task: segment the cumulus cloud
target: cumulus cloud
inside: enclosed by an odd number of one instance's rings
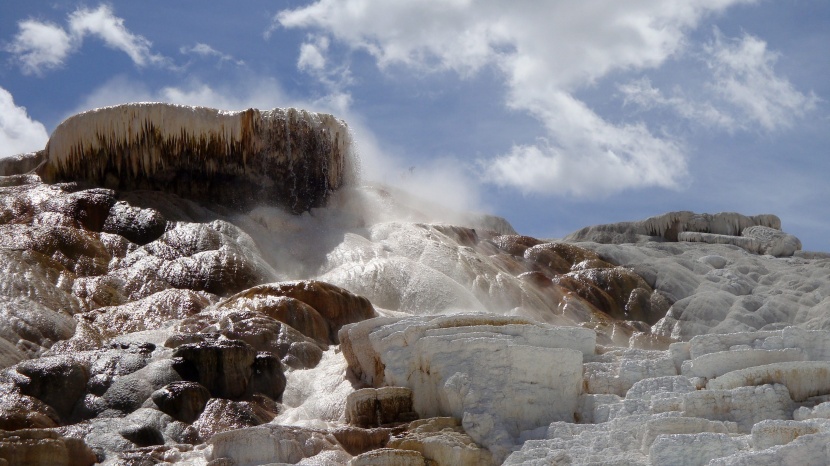
[[[602,119],[582,102],[566,93],[558,92],[545,97],[544,102],[532,110],[547,126],[549,135],[556,138],[554,143],[546,138],[533,145],[515,145],[509,153],[481,163],[485,179],[498,185],[518,188],[525,193],[566,194],[582,197],[601,197],[624,189],[652,186],[672,188],[682,185],[687,170],[682,144],[667,137],[656,137],[642,124],[614,125]]]
[[[19,30],[17,35],[12,43],[5,49],[14,55],[24,74],[33,74],[40,75],[43,71],[58,68],[63,65],[66,58],[73,49],[72,38],[60,27],[51,23],[44,23],[32,20],[25,20],[18,24]]]
[[[673,187],[682,185],[687,170],[683,146],[665,135],[655,134],[643,123],[618,123],[605,120],[575,96],[578,91],[614,72],[654,69],[684,47],[686,34],[707,16],[748,0],[705,0],[691,1],[639,0],[635,2],[610,2],[595,0],[576,2],[539,0],[522,3],[521,7],[496,0],[435,0],[393,3],[377,0],[319,0],[311,5],[277,13],[273,21],[282,27],[311,29],[371,55],[382,69],[398,64],[422,71],[453,71],[466,78],[489,66],[501,71],[508,89],[508,107],[530,113],[547,128],[539,143],[514,146],[509,152],[485,162],[485,178],[500,185],[513,186],[525,192],[588,194],[614,192],[624,189],[650,186]]]
[[[70,54],[80,48],[85,37],[91,36],[102,40],[107,47],[126,53],[137,66],[142,67],[150,64],[159,65],[166,63],[167,59],[161,55],[152,52],[150,42],[144,37],[131,33],[124,25],[124,20],[116,16],[108,5],[100,5],[97,9],[80,8],[69,15],[67,22],[68,31],[57,24],[29,19],[18,23],[19,31],[10,45],[5,48],[14,55],[24,74],[41,74],[45,71],[62,66]]]
[[[759,127],[769,131],[790,127],[794,121],[815,109],[818,99],[813,93],[806,94],[797,90],[789,80],[776,74],[774,65],[779,55],[768,50],[765,41],[746,33],[741,38],[726,38],[716,29],[712,40],[703,46],[698,56],[712,72],[712,80],[684,91],[678,87],[667,93],[654,87],[648,78],[641,78],[619,86],[618,89],[623,96],[625,104],[634,104],[644,109],[665,108],[694,123],[731,132],[753,130]]]
[[[31,119],[27,113],[26,109],[15,105],[12,94],[0,86],[0,158],[43,149],[49,139],[44,125]]]
[[[300,70],[323,71],[326,66],[326,60],[325,55],[329,45],[329,40],[325,37],[319,37],[312,41],[304,42],[300,48],[300,54],[297,65]]]

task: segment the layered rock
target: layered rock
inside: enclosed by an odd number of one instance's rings
[[[458,315],[449,317],[400,319],[390,318],[375,319],[344,327],[341,331],[342,348],[350,367],[364,382],[377,386],[404,386],[413,390],[413,410],[423,417],[450,416],[462,420],[465,431],[477,442],[484,445],[499,458],[505,456],[509,447],[523,431],[534,429],[554,420],[573,421],[582,384],[582,353],[593,354],[596,336],[593,331],[576,328],[560,328],[519,319],[486,315]],[[541,359],[551,363],[541,365],[535,363]]]
[[[609,244],[634,243],[652,238],[668,241],[678,241],[681,232],[694,232],[733,236],[739,236],[744,229],[757,225],[781,230],[781,221],[777,216],[768,214],[749,216],[731,212],[727,212],[715,214],[699,214],[688,211],[678,211],[655,216],[641,221],[627,222],[590,226],[568,235],[565,240],[576,242],[590,241]]]
[[[0,459],[5,461],[9,465],[43,465],[66,466],[90,466],[97,462],[97,457],[89,447],[84,442],[77,439],[63,437],[54,431],[38,429],[26,429],[13,432],[0,431]]]

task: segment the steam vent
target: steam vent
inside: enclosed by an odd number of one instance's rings
[[[260,203],[279,204],[296,213],[324,205],[328,195],[345,182],[351,141],[346,123],[332,116],[293,109],[276,109],[265,111],[254,109],[236,112],[160,103],[134,103],[92,110],[70,117],[56,128],[46,147],[46,162],[38,171],[45,182],[68,181],[85,181],[95,185],[118,190],[161,190],[194,200],[217,202],[226,206],[244,210]]]

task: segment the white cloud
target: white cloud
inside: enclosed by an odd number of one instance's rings
[[[246,63],[241,60],[237,60],[232,56],[219,51],[207,44],[202,43],[198,43],[192,46],[180,48],[180,53],[187,55],[196,55],[202,57],[213,57],[218,59],[220,63],[228,61],[234,62],[238,65],[243,65]]]
[[[502,72],[508,91],[508,107],[530,113],[546,127],[545,142],[534,146],[517,145],[506,154],[487,162],[486,179],[527,192],[586,194],[649,186],[673,187],[681,185],[687,172],[683,147],[670,138],[652,133],[644,124],[617,124],[605,120],[574,96],[575,92],[613,72],[655,68],[684,47],[686,33],[697,25],[702,18],[748,0],[639,0],[628,2],[589,0],[577,2],[541,0],[523,2],[520,6],[497,0],[435,0],[391,3],[381,0],[320,0],[308,6],[280,12],[273,20],[282,27],[311,29],[330,36],[356,50],[362,50],[374,57],[381,68],[399,64],[422,71],[453,71],[466,78],[484,67],[494,67]]]
[[[320,37],[313,41],[301,43],[300,51],[300,55],[298,60],[297,67],[301,70],[317,71],[318,72],[324,70],[326,66],[326,60],[325,55],[329,45],[328,39],[324,37]]]
[[[41,74],[47,70],[57,68],[63,65],[68,56],[80,47],[85,37],[92,36],[101,39],[106,46],[126,53],[138,67],[142,67],[150,64],[162,65],[168,62],[166,58],[151,51],[151,43],[144,37],[131,33],[124,25],[124,20],[114,15],[112,9],[107,5],[101,5],[95,9],[79,8],[68,16],[68,31],[58,25],[30,19],[18,22],[19,30],[13,41],[6,49],[13,54],[19,63],[24,74]]]
[[[115,17],[109,5],[101,5],[95,10],[83,8],[72,13],[69,18],[69,27],[72,35],[80,40],[87,35],[95,36],[101,39],[108,47],[125,52],[137,66],[144,66],[150,63],[158,64],[165,62],[165,58],[150,51],[151,43],[142,36],[133,34],[126,29],[123,18]]]
[[[686,172],[686,165],[681,144],[668,138],[655,137],[643,124],[613,125],[601,119],[582,102],[563,92],[553,93],[531,111],[547,125],[548,134],[556,138],[555,145],[545,138],[534,145],[517,145],[507,154],[482,163],[486,180],[502,186],[516,187],[525,193],[566,194],[584,197],[601,197],[624,189],[652,186],[674,188],[682,185]]]
[[[702,85],[687,85],[687,91],[676,87],[669,95],[654,87],[648,78],[643,78],[618,86],[626,104],[633,104],[645,109],[668,108],[685,119],[705,126],[733,132],[737,130],[752,131],[760,127],[767,131],[790,127],[796,119],[815,109],[818,99],[813,93],[805,94],[800,92],[785,78],[777,75],[773,69],[778,55],[767,50],[766,43],[756,37],[746,34],[737,39],[726,38],[716,30],[712,41],[705,45],[700,56],[712,73],[712,80]]]
[[[19,23],[19,30],[14,40],[5,50],[14,54],[24,74],[41,74],[43,70],[53,69],[61,66],[72,49],[72,42],[70,36],[59,26],[49,23],[43,23],[32,20],[26,20]]]
[[[815,108],[818,98],[813,94],[806,95],[796,90],[788,79],[777,76],[773,67],[779,55],[767,50],[766,43],[758,38],[748,34],[739,39],[728,39],[716,30],[714,40],[704,48],[708,55],[708,62],[715,75],[715,81],[712,86],[715,93],[731,104],[751,121],[759,124],[768,130],[791,126],[794,119]]]
[[[655,108],[669,108],[684,119],[707,127],[720,129],[731,133],[741,127],[741,119],[724,108],[718,108],[713,100],[709,99],[702,95],[697,95],[693,98],[686,95],[682,89],[676,87],[668,97],[659,89],[655,88],[647,77],[617,86],[623,96],[625,105],[633,104],[647,110]]]
[[[44,125],[31,119],[27,113],[26,109],[15,105],[12,94],[0,86],[0,158],[43,149],[49,139]]]

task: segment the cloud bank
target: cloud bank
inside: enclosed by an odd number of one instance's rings
[[[329,38],[372,56],[382,70],[398,65],[421,73],[452,72],[465,79],[489,67],[499,72],[507,89],[507,107],[533,115],[546,129],[535,142],[514,145],[508,152],[482,161],[483,180],[530,194],[561,194],[592,197],[606,195],[627,189],[648,187],[681,188],[688,180],[688,157],[683,142],[640,121],[624,122],[606,120],[577,95],[608,76],[656,69],[688,49],[688,34],[703,21],[734,5],[753,0],[639,0],[625,3],[590,0],[578,2],[538,0],[511,6],[497,0],[440,0],[392,3],[379,0],[319,0],[310,5],[282,11],[274,17],[275,26],[313,31],[314,40],[302,45],[299,67],[319,72],[329,64]],[[814,97],[800,93],[786,80],[774,74],[775,57],[759,39],[747,35],[736,41],[717,34],[702,53],[712,79],[706,90],[711,103],[680,94],[667,97],[645,78],[619,87],[629,104],[673,107],[686,118],[700,118],[727,131],[742,127],[747,118],[767,129],[783,127],[814,105]]]

